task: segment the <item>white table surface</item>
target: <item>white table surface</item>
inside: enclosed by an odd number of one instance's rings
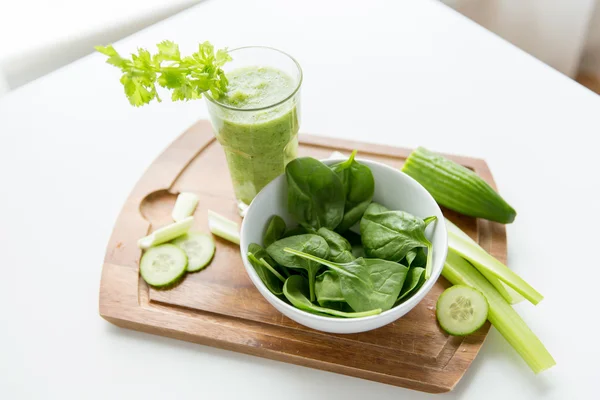
[[[207,2],[119,42],[117,48],[127,51],[171,38],[191,50],[197,41],[210,40],[218,46],[271,45],[293,53],[305,70],[302,131],[401,146],[423,145],[436,150],[486,158],[504,196],[520,212],[514,224],[508,226],[510,265],[547,297],[540,305],[519,304],[518,310],[556,358],[558,366],[536,377],[493,328],[475,362],[454,391],[442,397],[461,399],[591,399],[600,377],[598,335],[599,236],[597,142],[599,127],[600,98],[440,4],[425,0],[327,2],[308,0],[300,2],[223,0]],[[106,64],[100,55],[92,55],[0,98],[0,305],[0,385],[4,398],[129,398],[159,399],[170,398],[224,399],[229,398],[346,399],[424,399],[430,395],[372,382],[117,328],[98,317],[98,291],[103,254],[114,222],[129,191],[158,153],[186,128],[207,114],[203,102],[180,104],[163,103],[136,109],[129,106],[118,82],[119,72]]]

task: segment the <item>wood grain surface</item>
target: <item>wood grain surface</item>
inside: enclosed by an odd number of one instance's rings
[[[139,238],[168,223],[177,193],[184,191],[196,193],[200,198],[193,229],[209,233],[206,209],[211,209],[233,220],[240,221],[223,151],[215,140],[208,121],[200,121],[182,135],[155,160],[134,188],[121,211],[108,246],[102,272],[99,303],[100,315],[118,326],[343,374],[422,391],[437,393],[451,390],[459,381],[477,354],[489,330],[489,323],[474,334],[464,338],[447,336],[436,324],[435,304],[439,295],[450,284],[441,277],[426,298],[400,320],[374,331],[347,335],[328,334],[304,327],[285,317],[272,307],[257,291],[246,274],[236,245],[216,237],[217,248],[214,260],[205,270],[187,276],[179,286],[169,290],[156,290],[148,287],[139,276],[139,261],[142,254],[136,243]],[[325,159],[335,150],[347,152],[357,148],[361,156],[400,168],[410,151],[406,149],[306,135],[301,135],[299,153]],[[466,217],[444,209],[444,214],[480,243],[484,248],[501,261],[506,261],[506,233],[503,225]],[[474,170],[494,187],[493,178],[484,160],[461,157],[450,158]]]

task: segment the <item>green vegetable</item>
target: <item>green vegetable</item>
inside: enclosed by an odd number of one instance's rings
[[[284,251],[302,258],[327,266],[339,275],[340,287],[344,298],[353,310],[360,312],[379,308],[384,311],[390,309],[394,304],[401,290],[407,274],[408,268],[400,264],[384,260],[359,258],[348,263],[335,263],[319,257],[289,248],[285,248]]]
[[[215,252],[215,244],[213,239],[208,235],[196,232],[188,232],[188,233],[173,240],[171,243],[182,249],[185,252],[188,259],[187,272],[195,272],[204,268],[209,264],[213,257]]]
[[[106,62],[120,69],[123,73],[121,80],[127,97],[133,106],[141,106],[149,103],[154,99],[161,101],[157,91],[156,84],[172,91],[172,101],[200,99],[203,93],[210,92],[211,96],[217,99],[226,91],[228,82],[224,72],[221,67],[232,59],[225,49],[218,50],[215,54],[214,48],[208,41],[199,45],[198,51],[187,57],[181,57],[178,45],[170,41],[163,41],[157,45],[158,53],[153,55],[145,49],[138,49],[138,54],[132,54],[131,59],[124,58],[114,49],[112,45],[95,47],[97,51],[109,57]]]
[[[226,218],[211,210],[208,210],[208,218],[209,230],[215,235],[234,243],[239,245],[240,241],[239,227],[237,223]]]
[[[512,307],[477,269],[450,249],[442,272],[443,276],[455,285],[466,285],[477,289],[486,297],[489,307],[488,319],[525,361],[536,374],[555,365],[555,361],[539,339],[531,330]]]
[[[177,222],[182,220],[188,217],[193,215],[199,201],[199,198],[196,194],[187,192],[181,192],[178,196],[175,203],[172,213],[172,219]]]
[[[193,223],[193,217],[190,216],[180,221],[161,227],[147,236],[138,240],[138,246],[142,249],[147,249],[153,246],[168,242],[188,232]]]
[[[166,288],[171,286],[178,282],[183,277],[186,272],[187,264],[188,260],[183,250],[176,246],[171,244],[163,244],[158,246],[148,249],[143,255],[140,261],[140,274],[146,283],[156,288]]]
[[[537,305],[543,298],[543,296],[518,275],[488,253],[472,240],[468,240],[461,236],[449,230],[448,235],[448,247],[473,264],[480,272],[498,279],[504,282],[532,303]]]
[[[268,265],[272,268],[279,274],[286,278],[291,274],[287,267],[285,267],[279,264],[274,260],[271,257],[263,247],[255,243],[251,243],[248,247],[248,252],[252,252],[258,260],[265,259]]]
[[[263,241],[263,246],[267,247],[276,241],[283,237],[286,230],[286,224],[284,220],[279,216],[275,215],[270,219]]]
[[[306,279],[299,275],[293,275],[288,278],[285,283],[283,289],[284,295],[295,307],[308,312],[319,314],[327,314],[339,317],[348,318],[357,318],[380,314],[383,310],[379,309],[374,309],[362,312],[344,312],[327,308],[314,305],[307,297],[308,291],[308,283]]]
[[[424,251],[424,248],[420,247],[409,251],[404,259],[399,262],[410,267],[419,267],[423,268],[426,267],[427,260],[427,256]]]
[[[442,205],[465,215],[482,218],[503,223],[512,223],[516,216],[516,211],[490,186],[480,177],[472,171],[450,160],[423,148],[419,147],[411,153],[403,167],[402,171],[412,177],[427,189],[438,203]]]
[[[326,228],[320,228],[317,232],[318,235],[324,238],[328,245],[330,250],[328,260],[340,263],[343,263],[351,261],[355,258],[352,254],[352,248],[349,242],[343,237],[337,233],[333,231]]]
[[[407,299],[411,297],[418,291],[425,281],[425,269],[420,267],[413,267],[409,269],[409,270],[401,291],[395,303],[396,306],[401,303]]]
[[[334,230],[342,220],[344,213],[345,196],[342,183],[337,175],[323,163],[313,158],[306,157],[295,159],[288,163],[285,170],[288,187],[288,210],[301,225],[317,229],[324,227]]]
[[[328,270],[319,275],[316,279],[315,287],[316,297],[319,304],[324,307],[339,310],[343,310],[347,304],[341,291],[339,276],[334,271]]]
[[[283,238],[287,237],[300,235],[304,234],[309,233],[305,228],[301,226],[297,226],[286,231],[284,235],[283,234]]]
[[[488,316],[488,305],[486,299],[481,292],[468,286],[462,285],[455,285],[445,290],[439,297],[436,306],[436,316],[441,327],[448,333],[455,336],[465,336],[473,333],[483,326]]]
[[[357,151],[355,149],[347,161],[333,165],[330,168],[337,174],[341,181],[344,188],[345,198],[344,217],[336,229],[339,232],[343,232],[349,229],[360,220],[365,211],[372,200],[374,193],[375,183],[373,175],[370,168],[354,160]]]
[[[419,247],[424,247],[428,249],[425,278],[429,278],[431,274],[432,244],[425,236],[425,228],[431,221],[437,220],[435,216],[423,220],[403,211],[390,211],[382,205],[375,203],[371,203],[362,217],[360,225],[362,241],[366,255],[372,258],[378,258],[390,261],[399,262],[406,257],[409,251]]]
[[[486,278],[510,304],[515,304],[520,302],[525,299],[517,292],[509,286],[508,286],[486,269],[484,268],[480,269],[480,271]],[[448,232],[450,232],[464,239],[476,248],[480,248],[478,244],[459,228],[447,219],[445,219]]]
[[[306,270],[308,275],[309,285],[310,300],[315,302],[315,278],[318,271],[321,267],[320,263],[306,259],[284,251],[285,248],[290,248],[324,258],[328,257],[329,253],[329,248],[326,241],[321,237],[312,233],[284,238],[279,240],[267,247],[267,253],[279,264],[289,268]]]
[[[277,296],[282,295],[283,293],[283,284],[285,280],[281,275],[276,272],[264,258],[257,258],[251,250],[258,250],[257,254],[262,248],[255,244],[250,244],[248,250],[248,260],[254,268],[261,280],[270,291]],[[258,249],[253,247],[258,246]]]

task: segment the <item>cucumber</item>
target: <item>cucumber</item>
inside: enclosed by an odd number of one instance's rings
[[[239,227],[237,223],[228,219],[217,213],[211,210],[208,210],[208,222],[210,231],[215,235],[227,240],[231,242],[240,245],[240,240]]]
[[[212,259],[215,252],[215,244],[213,238],[205,234],[196,232],[188,232],[188,233],[175,239],[171,243],[175,245],[184,251],[188,259],[187,272],[195,272],[201,270],[209,264]]]
[[[186,272],[188,261],[186,254],[178,247],[172,244],[164,244],[154,247],[152,247],[145,252],[140,261],[140,273],[143,279],[151,286],[158,288],[163,288],[168,287],[177,282]]]
[[[435,200],[441,205],[465,215],[482,218],[506,224],[513,222],[516,216],[516,211],[489,185],[480,177],[472,171],[448,159],[421,147],[419,147],[410,154],[401,170],[413,178],[429,191]]]
[[[488,304],[486,299],[482,293],[477,290],[465,285],[455,285],[445,290],[438,299],[436,307],[436,313],[439,324],[449,335],[462,336],[468,335],[478,330],[484,324],[487,319],[488,313]]]
[[[196,194],[187,192],[181,192],[178,196],[175,203],[174,207],[172,211],[172,219],[176,222],[180,221],[192,215],[197,207],[199,201],[199,197]]]

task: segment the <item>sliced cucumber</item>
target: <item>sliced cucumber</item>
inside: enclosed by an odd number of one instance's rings
[[[140,273],[143,279],[150,285],[157,288],[162,288],[167,287],[175,283],[185,274],[188,262],[187,257],[183,250],[176,246],[171,244],[163,244],[147,250],[142,257],[140,263]]]
[[[178,196],[173,209],[172,214],[172,219],[177,222],[182,220],[192,215],[193,215],[199,201],[199,198],[196,194],[187,192],[181,192]]]
[[[153,246],[168,242],[186,233],[191,227],[193,223],[193,217],[191,216],[182,220],[165,226],[158,229],[147,236],[138,240],[138,246],[143,249],[147,249]]]
[[[175,239],[171,243],[182,249],[187,256],[188,259],[187,272],[195,272],[201,270],[209,264],[215,252],[215,244],[213,239],[208,235],[196,232],[188,232],[188,233]]]
[[[437,318],[440,325],[447,333],[457,336],[463,336],[468,335],[476,331],[484,324],[487,319],[488,313],[488,304],[483,294],[477,290],[467,286],[461,285],[455,285],[445,290],[438,299],[436,309]]]

